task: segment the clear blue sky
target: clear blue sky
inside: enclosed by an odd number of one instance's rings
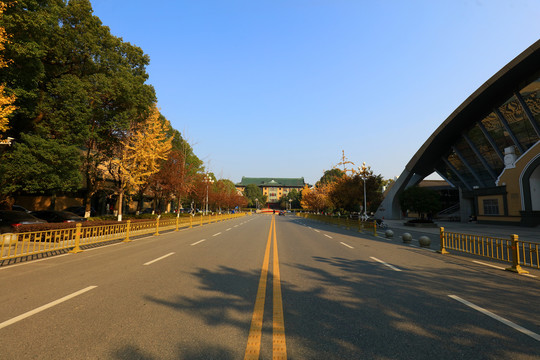
[[[114,34],[142,48],[151,58],[149,83],[156,88],[160,110],[194,147],[195,152],[217,176],[237,182],[243,177],[305,177],[307,182],[314,183],[328,169],[339,162],[342,149],[349,159],[360,165],[364,162],[385,179],[400,175],[405,165],[436,128],[470,95],[500,69],[540,37],[540,1],[536,0],[252,0],[92,0],[95,13]]]

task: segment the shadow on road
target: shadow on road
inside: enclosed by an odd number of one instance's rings
[[[540,352],[537,341],[463,305],[447,296],[453,294],[460,296],[533,331],[538,331],[539,316],[537,312],[530,313],[531,305],[539,301],[538,289],[530,287],[530,281],[479,272],[474,273],[478,281],[470,282],[471,269],[459,270],[450,264],[434,270],[420,264],[414,269],[395,272],[373,262],[334,257],[313,257],[310,264],[282,264],[282,287],[286,333],[289,359],[530,359],[540,357]],[[208,327],[225,325],[237,327],[247,333],[255,299],[256,285],[260,272],[243,272],[227,266],[215,270],[199,269],[191,274],[200,280],[200,289],[208,293],[204,297],[179,295],[171,299],[163,299],[149,296],[144,299],[201,318]],[[239,349],[200,344],[198,348],[178,349],[177,359],[232,359]],[[128,347],[117,352],[117,359],[151,359],[146,355],[137,353],[136,349]],[[271,280],[268,281],[267,308],[271,306]],[[263,338],[272,336],[271,325],[263,328]],[[288,281],[286,275],[292,268],[296,272],[295,280]],[[271,321],[271,312],[265,315],[265,321]],[[239,320],[238,313],[245,314]],[[507,309],[514,309],[510,314]]]
[[[223,347],[206,346],[203,348],[199,348],[195,347],[191,348],[180,348],[178,351],[178,357],[174,357],[180,360],[231,360],[235,359],[232,353]],[[113,359],[126,360],[158,360],[164,358],[170,358],[165,356],[154,357],[131,345],[128,345],[116,351],[113,355]]]

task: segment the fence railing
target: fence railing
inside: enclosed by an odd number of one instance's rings
[[[443,254],[449,254],[448,250],[453,250],[466,253],[497,260],[511,264],[507,270],[519,273],[529,273],[521,268],[528,267],[540,269],[540,243],[524,241],[519,240],[518,235],[512,235],[508,238],[504,238],[451,232],[446,232],[441,226],[440,231],[440,248],[439,252]],[[367,222],[343,217],[304,213],[297,213],[298,216],[323,222],[342,226],[360,231],[368,230],[373,232],[376,237],[377,234],[377,226],[376,221],[369,221]]]
[[[517,234],[512,235],[508,238],[501,238],[486,236],[447,232],[441,226],[440,231],[440,252],[446,254],[451,250],[459,251],[510,263],[511,267],[507,269],[518,273],[528,273],[520,267],[525,266],[540,269],[540,261],[539,252],[540,244],[532,242],[520,241]]]
[[[7,260],[55,251],[69,249],[73,254],[82,251],[81,247],[121,239],[126,242],[130,241],[130,237],[149,234],[159,235],[159,231],[172,230],[176,231],[181,228],[192,227],[245,216],[245,213],[210,215],[195,217],[180,217],[165,219],[158,219],[150,221],[134,222],[128,221],[110,225],[92,226],[82,227],[80,223],[74,228],[4,234],[0,234],[0,261]]]
[[[377,225],[376,221],[365,221],[352,219],[348,217],[332,216],[322,215],[318,214],[304,213],[297,213],[298,216],[327,223],[345,227],[349,229],[357,229],[359,232],[368,231],[372,232],[374,236],[377,236]]]

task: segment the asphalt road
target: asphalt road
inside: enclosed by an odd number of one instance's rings
[[[455,256],[448,256],[292,216],[273,216],[256,215],[93,249],[77,254],[68,254],[0,268],[0,359],[207,359],[280,358],[279,349],[291,359],[540,359],[540,278],[521,276]],[[280,306],[283,322],[280,326]]]

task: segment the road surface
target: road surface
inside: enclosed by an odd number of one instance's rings
[[[457,256],[448,256],[293,216],[252,215],[242,218],[91,249],[78,254],[67,254],[0,268],[0,359],[9,359],[311,359],[540,359],[540,279],[514,274]]]

